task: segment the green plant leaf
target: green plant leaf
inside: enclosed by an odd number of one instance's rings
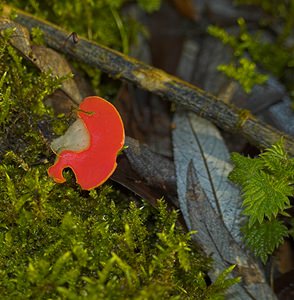
[[[277,220],[279,215],[289,217],[286,210],[291,207],[289,199],[294,193],[293,183],[294,163],[285,150],[283,141],[282,139],[266,150],[256,158],[245,157],[237,153],[232,153],[232,160],[235,166],[228,178],[240,186],[243,199],[243,214],[249,217],[245,228],[245,239],[247,244],[257,256],[261,257],[262,261],[265,262],[269,254],[282,242],[284,237],[288,235],[288,231],[286,226],[282,222]]]
[[[249,216],[249,227],[251,227],[257,220],[260,224],[264,219],[265,217],[271,220],[273,217],[277,217],[278,213],[285,210],[285,209],[289,208],[290,204],[288,197],[293,194],[293,187],[290,186],[287,180],[283,179],[276,178],[262,171],[254,176],[252,176],[249,182],[243,186],[242,194],[244,198],[243,205],[245,207],[244,212],[245,215]]]
[[[293,180],[294,176],[294,159],[290,159],[289,156],[285,150],[284,144],[284,140],[282,139],[276,143],[270,148],[266,149],[267,150],[258,156],[262,159],[263,164],[268,168],[269,172],[270,171],[277,176],[281,177],[285,177]]]
[[[251,177],[257,175],[260,169],[262,168],[263,164],[259,158],[251,159],[253,158],[247,157],[246,157],[238,153],[232,153],[231,155],[231,159],[234,164],[234,169],[230,172],[229,177],[230,180],[237,184],[242,185],[243,185],[250,181]]]
[[[268,255],[272,254],[273,251],[283,242],[284,238],[288,236],[288,230],[286,226],[280,221],[275,219],[271,221],[266,221],[261,224],[256,223],[253,227],[245,229],[245,241],[248,246],[252,249],[254,254],[258,257],[260,257],[264,264],[266,262]]]

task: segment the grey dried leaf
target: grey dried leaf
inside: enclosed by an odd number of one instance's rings
[[[221,41],[208,35],[207,37],[203,38],[199,44],[192,40],[188,40],[184,48],[184,52],[189,53],[189,59],[186,59],[186,63],[182,62],[182,67],[184,70],[188,68],[192,69],[192,72],[186,80],[191,81],[204,89],[217,96],[225,102],[232,103],[238,107],[248,109],[255,113],[262,111],[269,107],[273,104],[281,100],[285,93],[285,89],[281,83],[273,77],[269,77],[268,81],[262,85],[255,85],[250,94],[245,93],[240,84],[236,81],[228,77],[223,73],[217,70],[217,67],[222,64],[230,64],[234,59],[233,53],[232,49],[228,46],[223,45]],[[229,31],[238,32],[239,28],[230,28]]]
[[[218,273],[231,265],[236,265],[234,275],[242,277],[242,283],[231,287],[226,299],[275,299],[273,292],[267,284],[262,270],[254,259],[242,247],[240,228],[242,222],[240,217],[241,207],[241,201],[238,190],[228,180],[227,176],[231,169],[231,165],[229,161],[229,153],[219,132],[211,123],[189,112],[177,111],[174,118],[175,128],[173,132],[174,156],[176,172],[178,196],[181,210],[188,228],[198,232],[193,237],[206,253],[213,257],[213,271],[210,275],[214,280]]]
[[[190,212],[190,220],[192,229],[197,229],[197,233],[193,237],[196,242],[202,246],[204,251],[212,256],[213,260],[213,270],[209,275],[214,280],[220,272],[231,265],[236,265],[233,275],[242,277],[242,283],[232,286],[228,291],[226,299],[239,300],[255,299],[258,300],[262,299],[269,300],[277,299],[266,281],[263,271],[255,260],[249,256],[232,237],[230,233],[226,227],[221,217],[215,210],[207,199],[205,192],[202,188],[192,161],[188,165],[186,175],[187,181],[185,199],[188,210]]]
[[[207,255],[211,255],[213,259],[213,273],[209,274],[214,280],[218,272],[230,266],[236,264],[233,276],[241,276],[242,282],[232,287],[227,295],[227,299],[277,299],[267,283],[262,270],[256,261],[249,256],[243,246],[240,230],[242,220],[240,215],[242,202],[237,188],[228,181],[228,175],[231,170],[230,157],[226,146],[218,130],[212,123],[197,116],[193,113],[182,110],[177,110],[174,116],[173,145],[178,195],[180,208],[188,228],[198,232],[193,237],[203,249]],[[180,63],[179,72],[182,78],[192,82],[196,72],[200,68],[196,58],[200,47],[195,42],[188,42],[184,48],[184,54]],[[219,78],[210,84],[211,88],[215,90],[219,88],[223,79]],[[210,69],[209,60],[204,69]],[[202,78],[204,85],[206,80]],[[213,65],[216,61],[212,59]]]
[[[293,103],[289,96],[287,95],[283,97],[282,101],[270,107],[264,114],[266,120],[271,124],[272,124],[281,130],[282,130],[288,134],[294,136],[294,120]]]
[[[189,212],[185,201],[185,197],[187,186],[187,171],[190,164],[193,164],[200,185],[206,197],[210,204],[220,217],[230,233],[236,241],[241,242],[240,231],[240,224],[241,200],[238,189],[230,183],[227,177],[232,168],[228,151],[218,130],[208,121],[201,118],[190,112],[183,111],[179,111],[175,113],[174,119],[175,129],[173,133],[174,156],[176,167],[178,193],[182,211],[186,220],[188,228],[192,228],[190,217],[193,212]]]
[[[218,130],[212,123],[197,116],[194,113],[181,110],[178,110],[174,116],[175,129],[173,132],[173,144],[178,184],[177,186],[182,212],[189,228],[191,227],[189,216],[186,205],[183,203],[185,198],[187,179],[185,175],[190,162],[192,162],[199,178],[201,187],[204,191],[210,203],[222,219],[225,225],[236,241],[241,242],[240,231],[240,224],[241,200],[238,189],[229,182],[227,177],[232,168],[230,162],[230,156],[223,140]],[[220,59],[218,55],[213,56],[205,68],[198,57],[203,52],[195,41],[189,40],[185,43],[178,71],[183,79],[190,81],[197,76],[201,76],[195,71],[203,72],[203,84],[206,83],[204,74],[214,74],[215,66]],[[218,89],[225,78],[218,76],[218,80],[213,80],[209,87],[214,91]]]
[[[51,71],[53,75],[60,77],[65,76],[72,73],[72,69],[67,60],[61,55],[57,52],[50,48],[42,46],[32,46],[32,50],[36,58],[35,64],[42,72],[46,72]],[[77,104],[81,103],[83,98],[77,85],[73,78],[69,78],[63,81],[61,89]]]
[[[0,31],[3,35],[2,31],[10,28],[14,30],[10,38],[10,41],[11,45],[21,52],[22,55],[34,63],[35,59],[35,58],[32,51],[30,40],[30,35],[28,30],[24,27],[18,24],[7,18],[1,17],[0,18]]]
[[[201,18],[208,18],[211,23],[235,24],[236,20],[240,17],[242,17],[249,21],[258,21],[261,16],[261,12],[258,10],[253,10],[244,6],[236,6],[236,3],[234,1],[226,0],[217,0],[219,1],[211,0],[192,0],[194,5],[197,9],[197,11]]]

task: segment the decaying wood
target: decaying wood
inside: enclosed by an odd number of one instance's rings
[[[155,200],[164,197],[172,206],[177,208],[179,207],[176,188],[175,170],[173,162],[167,158],[153,151],[146,145],[140,143],[136,140],[130,137],[126,137],[125,144],[128,148],[124,150],[122,154],[118,158],[118,167],[115,172],[111,177],[111,179],[121,184],[131,190],[138,195],[147,200],[153,205],[157,204]]]
[[[194,112],[204,118],[211,121],[220,128],[230,132],[238,132],[244,136],[248,141],[260,148],[268,147],[280,139],[281,135],[285,137],[286,148],[290,154],[294,155],[294,139],[266,124],[260,121],[250,114],[239,109],[232,105],[227,104],[210,94],[176,77],[172,76],[161,70],[154,68],[119,52],[93,42],[80,38],[78,43],[69,42],[63,43],[69,35],[69,33],[50,23],[18,10],[15,21],[29,28],[38,27],[43,30],[46,43],[51,47],[72,57],[78,60],[96,67],[115,78],[129,81],[143,89],[159,95]],[[5,6],[4,11],[8,14],[10,10],[10,6]]]

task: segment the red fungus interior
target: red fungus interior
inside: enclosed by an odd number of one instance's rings
[[[88,190],[95,188],[105,182],[111,175],[117,166],[116,159],[118,153],[123,147],[125,137],[123,123],[119,114],[115,107],[107,101],[97,96],[92,96],[84,99],[79,108],[78,116],[83,122],[89,134],[90,142],[89,147],[79,152],[65,149],[58,154],[55,164],[48,169],[48,173],[56,182],[60,183],[65,182],[62,172],[64,168],[69,168],[74,172],[77,182],[83,189]]]

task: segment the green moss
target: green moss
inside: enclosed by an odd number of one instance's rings
[[[294,5],[290,5],[289,9],[286,4],[278,4],[274,2],[265,0],[255,1],[255,5],[259,5],[267,11],[275,12],[272,17],[273,22],[280,22],[279,27],[282,28],[281,33],[277,35],[269,42],[266,30],[260,30],[255,33],[251,33],[247,27],[246,22],[243,18],[239,18],[237,22],[239,26],[239,30],[238,34],[229,34],[226,30],[217,26],[209,25],[208,30],[209,34],[219,39],[224,43],[232,47],[235,58],[233,63],[226,65],[220,65],[218,69],[223,72],[229,77],[233,78],[238,81],[247,93],[251,92],[253,86],[266,82],[269,73],[284,81],[290,93],[293,92],[293,82],[292,77],[287,76],[287,73],[293,71],[294,64],[293,47],[288,39],[291,32],[288,27],[293,28],[294,10]],[[256,64],[268,74],[257,72],[255,64]],[[237,1],[241,3],[254,4],[252,1],[244,0],[246,1]],[[260,20],[261,28],[271,24],[261,24],[265,20]],[[277,15],[275,11],[283,11],[281,16]]]
[[[228,65],[222,64],[221,64],[216,68],[220,71],[221,71],[227,75],[227,76],[236,80],[240,83],[246,93],[250,93],[254,85],[258,84],[262,84],[266,82],[268,79],[268,75],[265,75],[257,72],[255,63],[244,57],[239,60],[238,66],[237,66],[232,63]]]
[[[21,157],[27,157],[28,164],[35,163],[43,156],[49,154],[49,149],[44,135],[49,134],[49,129],[44,130],[53,119],[53,115],[52,110],[45,106],[43,101],[45,97],[53,93],[61,84],[63,78],[57,78],[48,73],[39,73],[31,65],[24,63],[23,59],[8,42],[11,32],[6,32],[0,40],[0,137],[0,157],[8,150],[12,150]]]
[[[46,44],[44,42],[43,32],[40,28],[36,27],[38,28],[33,28],[31,31],[31,35],[32,43],[36,45],[42,45]]]
[[[239,118],[238,122],[237,127],[240,128],[246,123],[248,119],[253,117],[253,116],[249,110],[243,109],[241,110],[240,110],[239,114]]]
[[[52,182],[47,175],[45,166],[19,168],[19,161],[12,162],[6,157],[0,168],[0,187],[1,201],[0,218],[1,222],[0,231],[0,292],[3,299],[129,299],[191,299],[213,299],[208,297],[215,286],[214,296],[223,294],[227,283],[234,283],[226,279],[208,287],[204,280],[204,274],[209,264],[195,248],[191,248],[190,234],[184,234],[175,224],[177,217],[176,212],[168,212],[163,201],[159,201],[157,211],[144,202],[136,204],[106,185],[89,193],[77,189],[75,184],[59,185]]]
[[[137,1],[139,5],[142,9],[148,11],[146,12],[151,12],[155,11],[159,9],[161,4],[161,0],[137,0]]]

